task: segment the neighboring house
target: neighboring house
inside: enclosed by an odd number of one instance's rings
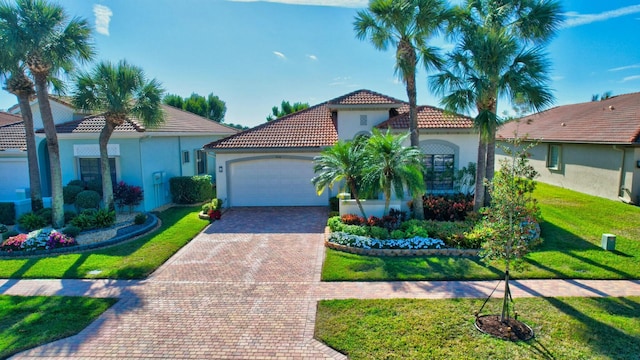
[[[25,192],[29,185],[29,178],[25,134],[25,128],[20,116],[5,112],[0,112],[0,202],[7,201],[21,200],[25,198]],[[26,196],[30,196],[27,192]]]
[[[539,174],[538,181],[601,197],[640,204],[640,92],[616,96],[602,101],[581,103],[557,107],[504,124],[498,132],[498,139],[511,139],[517,131],[518,136],[536,141],[538,144],[530,150],[530,163]]]
[[[408,116],[409,107],[406,102],[368,90],[358,90],[223,139],[206,144],[203,149],[215,152],[218,172],[217,193],[227,207],[250,206],[326,206],[330,196],[334,196],[339,190],[335,188],[333,195],[329,190],[319,197],[311,181],[314,176],[313,160],[324,148],[332,146],[338,139],[351,140],[358,136],[371,134],[372,128],[391,129],[395,132],[407,132],[409,127]],[[451,167],[457,169],[477,160],[478,134],[473,128],[473,120],[467,117],[448,114],[443,110],[423,105],[418,110],[420,146],[427,156],[427,165],[431,171],[442,175]],[[451,177],[436,176],[438,182],[427,185],[431,188],[437,187],[439,191],[453,191],[454,184]]]
[[[202,150],[202,144],[215,139],[219,139],[237,133],[237,130],[185,111],[162,104],[166,122],[156,128],[145,129],[134,117],[116,128],[109,142],[108,149],[111,160],[112,179],[114,183],[123,181],[130,185],[141,186],[144,192],[144,199],[138,210],[148,211],[171,202],[169,191],[169,179],[176,176],[211,175],[215,179],[215,158]],[[104,116],[78,113],[69,102],[64,99],[51,97],[51,105],[59,143],[63,185],[77,179],[87,181],[100,179],[98,136],[105,122]],[[37,101],[33,101],[31,105],[36,131],[36,138],[43,190],[43,196],[51,196],[47,148]],[[0,163],[0,176],[26,176],[26,181],[5,190],[8,194],[16,192],[16,188],[28,187],[28,169],[26,163],[26,152],[23,148],[24,156],[24,172],[7,175],[12,171],[4,164]],[[13,107],[13,112],[19,112],[19,108]],[[24,129],[22,125],[22,136],[24,139]],[[2,143],[6,137],[3,131]]]

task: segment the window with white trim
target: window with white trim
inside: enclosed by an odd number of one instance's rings
[[[555,144],[550,144],[548,145],[547,168],[554,170],[559,170],[561,166],[561,155],[562,149],[561,145]]]
[[[188,151],[182,151],[182,160],[183,164],[189,163],[190,161],[190,152]]]
[[[85,182],[96,181],[102,181],[100,161],[100,158],[78,158],[78,167],[80,180]],[[115,158],[109,158],[109,162],[111,175],[112,184],[116,184],[117,180],[117,171]]]

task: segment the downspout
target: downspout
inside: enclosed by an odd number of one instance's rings
[[[179,176],[183,176],[183,166],[182,162],[183,160],[182,158],[183,156],[181,144],[181,138],[182,137],[178,136],[178,140],[179,150],[178,154],[179,170]]]
[[[621,159],[619,175],[618,186],[618,196],[619,200],[625,203],[633,204],[633,200],[631,198],[631,194],[629,190],[623,186],[624,177],[625,171],[625,167],[626,153],[625,149],[617,147],[619,145],[613,145],[613,150],[621,152]],[[624,198],[625,193],[628,194],[629,198],[628,200]]]

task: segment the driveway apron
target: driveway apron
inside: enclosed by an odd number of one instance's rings
[[[17,358],[45,357],[114,358],[151,358],[284,359],[316,359],[345,357],[313,339],[316,306],[313,285],[319,283],[323,252],[323,237],[327,208],[236,208],[225,213],[221,221],[215,222],[183,248],[148,279],[127,287],[120,294],[121,300],[90,326],[78,335],[52,343],[18,354]]]

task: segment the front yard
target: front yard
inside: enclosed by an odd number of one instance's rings
[[[514,278],[635,279],[640,279],[640,208],[629,205],[539,183],[534,195],[539,201],[543,219],[541,226],[543,243],[526,257],[524,270],[511,272]],[[326,281],[376,281],[399,280],[465,280],[498,279],[502,277],[502,266],[497,262],[488,267],[477,258],[439,257],[375,257],[350,254],[328,249],[321,278]],[[605,251],[600,246],[602,233],[611,233],[617,235],[615,251]]]

